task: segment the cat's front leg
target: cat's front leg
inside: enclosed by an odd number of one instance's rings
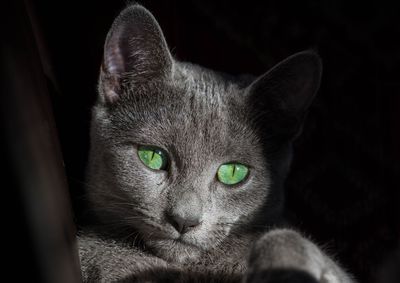
[[[248,269],[244,282],[303,282],[314,283],[318,282],[323,283],[350,283],[355,282],[349,277],[343,269],[325,254],[313,243],[295,231],[288,229],[276,229],[265,234],[255,243],[250,254]]]

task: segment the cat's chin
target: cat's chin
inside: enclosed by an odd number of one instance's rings
[[[196,246],[189,243],[185,243],[184,241],[171,239],[161,239],[157,240],[146,241],[147,246],[159,257],[165,260],[170,262],[183,263],[190,261],[191,262],[195,261],[200,258],[200,257],[203,252],[201,248]]]

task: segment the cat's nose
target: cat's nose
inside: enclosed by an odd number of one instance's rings
[[[196,227],[201,223],[201,221],[200,217],[193,215],[187,216],[185,217],[181,215],[177,214],[172,214],[168,216],[169,220],[169,221],[174,228],[181,234],[184,234],[192,230]]]
[[[172,207],[167,213],[167,218],[170,224],[181,234],[187,233],[195,228],[200,225],[202,221],[203,211],[202,203],[200,197],[194,192],[189,191],[178,195],[172,203]]]

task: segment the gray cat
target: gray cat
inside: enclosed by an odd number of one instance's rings
[[[88,282],[284,282],[354,282],[341,268],[312,242],[294,230],[282,227],[280,217],[283,200],[283,182],[289,169],[292,142],[299,133],[307,110],[319,86],[322,68],[319,56],[310,51],[298,53],[286,59],[258,79],[247,76],[236,78],[187,63],[179,62],[172,57],[158,23],[146,9],[139,5],[131,5],[121,12],[113,24],[107,36],[99,83],[99,98],[93,109],[91,129],[91,146],[88,169],[88,196],[98,224],[79,233],[79,250],[84,280]]]

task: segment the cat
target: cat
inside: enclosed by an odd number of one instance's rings
[[[281,216],[284,202],[283,183],[290,167],[293,140],[299,135],[309,106],[319,87],[322,70],[321,60],[314,51],[304,51],[288,57],[260,77],[244,76],[236,77],[214,71],[189,63],[180,62],[172,57],[160,27],[152,14],[141,5],[131,4],[123,10],[115,20],[106,38],[98,88],[98,99],[92,111],[91,132],[91,146],[89,156],[87,186],[89,202],[97,224],[79,231],[78,240],[83,279],[87,282],[331,282],[355,282],[339,265],[310,240],[293,229],[287,228]]]

